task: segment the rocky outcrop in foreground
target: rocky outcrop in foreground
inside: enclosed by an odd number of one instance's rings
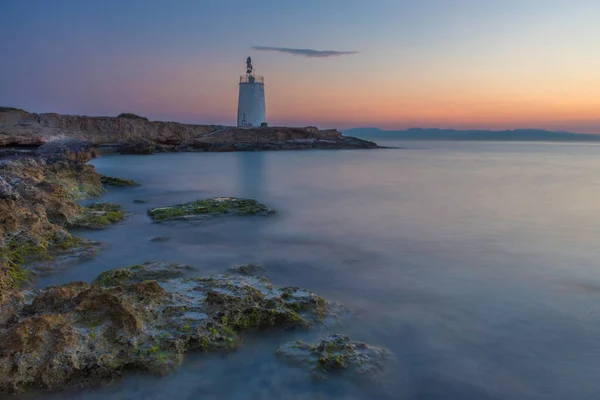
[[[30,388],[59,389],[66,386],[92,384],[99,379],[117,376],[127,370],[139,370],[162,374],[177,366],[187,351],[215,351],[233,349],[239,345],[241,332],[256,330],[306,328],[335,318],[340,307],[307,290],[294,287],[277,287],[261,274],[264,268],[252,264],[232,267],[229,274],[196,277],[191,266],[152,262],[103,272],[92,283],[76,282],[44,289],[22,289],[32,268],[37,273],[56,269],[68,259],[89,256],[91,244],[69,233],[66,228],[99,228],[122,220],[126,215],[119,204],[97,202],[82,207],[74,201],[100,195],[104,184],[123,186],[136,184],[132,181],[100,176],[87,162],[95,155],[92,143],[71,139],[47,142],[37,149],[33,158],[12,161],[0,165],[0,392],[19,392]],[[387,355],[385,350],[354,342],[341,335],[333,335],[314,345],[297,342],[280,347],[278,355],[320,372],[342,369],[373,377],[383,372]],[[153,209],[147,212],[156,220],[222,215],[270,215],[274,210],[253,200],[224,197]]]
[[[68,232],[66,227],[95,227],[107,225],[123,218],[124,214],[113,205],[97,204],[84,208],[74,201],[100,195],[103,191],[100,175],[96,173],[94,167],[85,163],[94,156],[91,144],[79,141],[68,140],[47,143],[38,149],[38,157],[16,160],[0,165],[0,302],[8,289],[17,287],[27,279],[28,273],[22,266],[32,267],[38,261],[52,261],[57,256],[79,249],[76,256],[91,255],[92,250],[90,244]],[[54,268],[60,263],[51,263]]]
[[[101,151],[128,154],[151,154],[155,152],[186,151],[213,151],[217,152],[232,151],[318,149],[353,149],[378,147],[375,143],[351,137],[344,137],[338,130],[320,130],[314,127],[275,127],[243,128],[207,125],[195,125],[172,122],[149,121],[144,118],[123,114],[118,117],[94,117],[63,115],[50,113],[42,114],[35,114],[20,110],[0,107],[0,148],[28,147],[33,148],[58,138],[86,139]]]
[[[233,197],[219,197],[215,198],[204,199],[178,205],[155,208],[148,210],[147,213],[155,222],[179,219],[195,219],[221,215],[270,215],[276,213],[273,209],[252,199],[241,199]]]
[[[175,264],[148,263],[109,271],[100,275],[92,285],[80,282],[25,292],[13,299],[10,312],[5,314],[0,322],[0,391],[18,391],[31,387],[57,388],[65,385],[90,383],[100,378],[115,376],[130,368],[162,374],[179,364],[185,352],[193,350],[211,351],[234,348],[240,343],[239,332],[271,328],[302,328],[323,322],[330,312],[330,306],[325,300],[311,292],[294,287],[279,287],[272,285],[267,278],[236,275],[217,275],[199,278],[184,278],[193,267]]]

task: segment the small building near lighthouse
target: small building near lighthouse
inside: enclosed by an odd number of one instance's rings
[[[264,89],[264,77],[260,76],[254,74],[251,57],[248,57],[246,61],[246,74],[241,76],[240,75],[238,104],[237,127],[258,127],[266,125],[265,92]]]

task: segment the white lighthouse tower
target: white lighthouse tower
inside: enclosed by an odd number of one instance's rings
[[[249,56],[246,61],[246,74],[240,77],[239,89],[238,108],[237,127],[259,127],[266,123],[264,83],[264,78],[261,76],[254,75],[253,67]]]

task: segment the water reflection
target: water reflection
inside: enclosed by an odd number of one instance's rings
[[[265,157],[263,152],[241,152],[236,154],[237,162],[237,175],[238,179],[237,196],[241,198],[245,198],[254,199],[262,203],[267,202],[264,191],[265,183]],[[253,221],[249,221],[243,225],[243,229],[239,230],[240,240],[247,246],[251,248],[250,253],[246,255],[249,259],[248,262],[253,262],[260,263],[260,254],[259,247],[264,239],[262,239],[261,230],[262,224],[258,224]]]
[[[264,163],[265,164],[264,156],[262,152],[242,152],[237,153],[238,167],[238,197],[255,199],[259,201],[262,201],[265,182]]]

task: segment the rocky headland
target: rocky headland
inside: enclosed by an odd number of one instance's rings
[[[96,117],[65,115],[50,113],[36,114],[13,108],[0,107],[0,149],[6,155],[18,155],[56,139],[72,138],[89,141],[99,151],[126,154],[149,154],[160,152],[206,151],[215,152],[273,150],[324,149],[369,149],[379,147],[375,143],[351,137],[344,136],[337,130],[320,130],[315,127],[262,127],[244,128],[225,126],[181,124],[183,123],[153,121],[131,114],[122,114],[117,117]]]

